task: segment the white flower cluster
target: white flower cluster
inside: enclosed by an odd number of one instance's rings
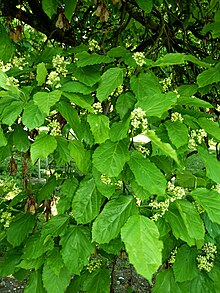
[[[53,57],[52,62],[53,67],[55,68],[57,73],[62,74],[65,78],[68,73],[68,70],[66,68],[67,65],[71,63],[69,61],[64,59],[64,56],[57,55]]]
[[[102,113],[102,106],[100,102],[97,102],[92,105],[92,106],[94,110],[94,114]]]
[[[170,76],[166,78],[159,82],[163,85],[162,86],[163,92],[167,92],[170,88],[172,84],[172,73]]]
[[[55,71],[51,71],[48,76],[47,79],[46,84],[51,86],[55,88],[59,88],[61,87],[59,74]]]
[[[106,175],[102,174],[101,177],[102,184],[103,183],[106,185],[112,185],[112,181],[111,178]]]
[[[198,265],[199,270],[204,270],[208,272],[210,272],[213,266],[216,254],[217,254],[217,249],[216,245],[210,242],[207,243],[206,242],[202,248],[202,253],[197,257]]]
[[[50,134],[53,136],[59,136],[61,135],[61,131],[60,124],[58,121],[54,120],[52,121],[48,124],[48,125],[50,129]]]
[[[216,184],[216,185],[212,187],[212,190],[217,191],[220,195],[220,184]]]
[[[178,121],[183,122],[184,119],[183,118],[181,114],[177,112],[175,112],[171,114],[171,121],[173,122]]]
[[[93,39],[91,40],[89,40],[89,50],[92,51],[100,50],[100,46],[99,46],[97,41]]]
[[[157,221],[159,218],[163,217],[164,213],[165,214],[169,207],[170,201],[171,200],[167,199],[164,201],[159,202],[155,201],[151,201],[149,204],[149,206],[158,211],[150,218],[154,221]]]
[[[25,58],[21,57],[19,57],[15,56],[11,61],[5,64],[4,63],[3,61],[0,61],[0,69],[4,72],[8,71],[9,70],[13,67],[16,67],[20,69],[21,70],[28,64],[25,60]]]
[[[192,130],[190,134],[189,144],[189,148],[194,148],[199,144],[201,144],[203,140],[207,135],[206,131],[203,129],[199,129],[195,130]]]
[[[91,259],[88,265],[87,264],[87,269],[89,272],[90,273],[91,273],[97,269],[101,267],[102,263],[102,260],[100,259]]]
[[[170,257],[168,261],[168,263],[172,265],[175,261],[177,252],[178,250],[176,246],[175,249],[171,251]]]
[[[4,64],[3,61],[0,61],[0,69],[4,72],[5,72],[11,69],[12,68],[12,64],[10,63],[8,63]]]
[[[140,152],[144,155],[149,156],[150,154],[150,150],[149,149],[145,147],[140,145],[141,146],[137,146],[136,149],[136,150]]]
[[[146,64],[145,56],[143,52],[135,52],[132,56],[138,66],[144,66],[142,65]]]
[[[116,97],[117,97],[121,94],[123,93],[123,85],[121,85],[117,87],[115,91],[110,94],[113,95]]]
[[[140,108],[135,108],[131,113],[131,125],[133,126],[134,130],[137,130],[138,128],[142,128],[143,131],[146,131],[148,127],[148,120],[147,120],[145,111],[144,111]]]
[[[184,198],[186,194],[186,193],[185,189],[179,186],[175,186],[172,182],[168,182],[168,186],[167,189],[169,190],[167,191],[172,193],[172,197],[170,198],[170,202],[174,202],[175,200]]]
[[[14,86],[18,87],[19,85],[19,80],[13,77],[8,77],[6,83],[7,86]]]

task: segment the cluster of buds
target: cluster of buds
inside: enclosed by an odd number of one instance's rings
[[[48,124],[48,126],[50,129],[50,134],[53,136],[59,136],[61,135],[61,131],[60,124],[58,121],[54,120],[52,121]]]
[[[111,178],[106,175],[102,174],[101,177],[102,184],[103,183],[106,185],[112,185],[112,181]]]
[[[175,249],[172,250],[170,255],[170,259],[169,257],[168,263],[171,265],[175,262],[176,256],[178,250],[176,246]]]
[[[100,47],[97,41],[93,39],[91,40],[89,40],[89,49],[90,51],[94,51],[98,50],[99,52],[100,48]]]
[[[146,64],[145,56],[143,52],[135,52],[132,56],[138,66],[142,66],[141,67]]]
[[[166,78],[159,82],[162,84],[163,92],[167,92],[170,88],[172,84],[172,73],[170,76]]]
[[[101,259],[97,259],[97,258],[95,259],[91,259],[88,265],[87,264],[87,269],[89,272],[90,273],[91,273],[97,269],[98,269],[100,268],[102,264],[102,260]]]
[[[148,156],[150,155],[150,150],[147,148],[141,145],[137,146],[136,150],[142,153],[143,155]]]
[[[67,71],[66,66],[70,64],[70,61],[64,59],[64,56],[57,55],[53,57],[52,62],[53,67],[56,68],[56,72],[63,75],[65,78],[68,73],[68,69]]]
[[[100,102],[97,102],[92,105],[92,106],[94,110],[94,114],[102,113],[103,109],[102,110],[102,106]]]
[[[145,111],[144,111],[140,108],[135,108],[131,113],[131,124],[134,130],[138,130],[136,129],[140,128],[144,131],[142,132],[146,132],[148,128],[148,120],[147,120]]]
[[[113,95],[116,97],[117,97],[122,94],[124,89],[123,90],[123,85],[121,85],[117,87],[115,91],[110,94]]]
[[[59,88],[61,87],[59,74],[55,71],[51,71],[48,76],[47,79],[46,84],[51,86],[55,88]]]
[[[172,193],[172,195],[170,199],[169,198],[170,202],[174,202],[175,200],[184,198],[186,196],[186,192],[185,189],[179,186],[175,186],[172,182],[168,182],[168,186],[167,188],[169,193]]]
[[[212,190],[217,191],[220,195],[220,184],[216,184],[216,185],[212,187]]]
[[[173,122],[178,121],[183,122],[184,119],[183,118],[181,114],[177,112],[175,112],[171,114],[171,121]]]
[[[11,213],[12,212],[2,211],[1,210],[1,214],[0,223],[2,223],[4,228],[8,228],[13,218],[13,217]]]
[[[19,85],[19,80],[11,76],[12,77],[8,77],[6,83],[7,86],[13,86],[18,87]]]
[[[197,258],[198,266],[199,270],[204,270],[208,272],[210,272],[213,266],[216,254],[217,254],[217,249],[216,245],[210,242],[207,243],[206,242],[202,248],[202,252]]]
[[[206,131],[203,129],[199,129],[195,130],[192,130],[190,134],[189,144],[189,148],[194,148],[199,144],[201,144],[203,140],[207,135]]]
[[[169,199],[164,200],[166,201],[157,202],[156,200],[149,203],[149,207],[152,207],[155,211],[156,209],[156,213],[150,218],[154,221],[156,221],[160,218],[163,217],[163,216],[168,210],[170,202]]]
[[[205,209],[196,201],[192,202],[192,203],[199,214],[203,214],[201,213],[205,212]]]

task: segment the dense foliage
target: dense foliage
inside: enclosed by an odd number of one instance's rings
[[[19,279],[28,278],[25,293],[100,292],[114,292],[111,275],[114,269],[114,261],[121,252],[126,252],[135,270],[149,281],[153,292],[220,292],[220,159],[218,143],[220,139],[219,121],[220,101],[219,97],[220,85],[219,41],[220,33],[220,1],[172,0],[62,0],[1,0],[0,45],[0,155],[1,167],[8,163],[8,171],[13,181],[1,175],[0,188],[0,252],[3,258],[0,264],[0,276],[11,275]],[[36,171],[41,164],[45,170],[38,177]]]

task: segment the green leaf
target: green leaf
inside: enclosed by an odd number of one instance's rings
[[[65,7],[64,5],[65,10],[64,13],[66,17],[69,21],[71,21],[73,14],[75,11],[76,6],[77,4],[77,0],[64,0],[64,3]]]
[[[206,176],[215,182],[219,184],[220,184],[220,164],[218,160],[205,149],[201,147],[198,147],[198,152],[200,157],[204,164],[206,168]]]
[[[184,61],[189,61],[201,67],[211,68],[209,67],[212,65],[209,65],[211,64],[200,60],[194,56],[192,55],[185,55],[184,59],[186,60]]]
[[[129,258],[129,262],[133,264],[138,274],[142,275],[144,277],[151,282],[152,277],[162,262],[162,256],[163,242],[159,240],[159,232],[157,227],[155,223],[146,217],[139,215],[132,215],[128,220],[121,230],[121,236],[122,240],[125,244],[126,250],[128,254]]]
[[[47,115],[49,115],[50,108],[56,103],[58,102],[61,96],[61,91],[57,90],[55,90],[49,93],[45,92],[36,92],[38,93],[34,94],[33,99],[34,103],[38,106],[39,109]]]
[[[88,264],[90,255],[94,252],[94,247],[91,242],[90,236],[90,232],[87,227],[79,226],[70,226],[70,227],[65,235],[61,237],[61,239],[60,243],[62,247],[61,253],[65,264],[70,273],[79,275],[84,266]]]
[[[90,114],[87,116],[87,120],[90,126],[92,133],[94,137],[95,143],[96,143],[100,144],[105,142],[109,137],[109,118],[106,116],[101,114],[95,115],[97,114]]]
[[[73,178],[66,179],[62,185],[61,188],[60,192],[61,196],[56,206],[58,213],[58,214],[62,214],[66,211],[70,209],[73,196],[78,186],[78,181],[77,179],[73,177]]]
[[[57,186],[57,184],[56,177],[51,175],[48,180],[39,191],[37,195],[37,202],[40,204],[43,200],[48,199],[48,200],[50,199],[52,194],[54,193]]]
[[[154,64],[153,66],[161,66],[159,67],[174,65],[184,64],[185,62],[185,55],[182,53],[169,53],[164,56],[159,58]]]
[[[45,82],[47,75],[47,70],[44,62],[40,63],[37,66],[37,74],[36,79],[38,83],[37,85],[40,86],[42,86]]]
[[[89,54],[88,52],[84,51],[80,53],[77,53],[75,57],[78,58],[77,65],[77,67],[82,67],[90,65],[106,63],[109,63],[115,60],[105,55],[100,55],[95,53]]]
[[[109,184],[105,184],[101,179],[101,177],[102,173],[98,171],[95,167],[92,168],[92,172],[95,182],[96,186],[99,192],[103,195],[108,198],[110,198],[115,192],[116,187],[114,183],[112,182]]]
[[[188,292],[193,293],[206,293],[217,292],[216,290],[215,292],[214,284],[212,280],[211,279],[208,274],[200,273],[198,276],[191,281],[190,291]]]
[[[111,199],[104,207],[104,208],[93,223],[92,232],[92,237],[93,241],[95,241],[100,244],[107,243],[111,240],[117,237],[120,232],[121,227],[123,226],[130,216],[137,213],[137,209],[135,201],[133,197],[128,195],[121,195],[117,198]]]
[[[183,105],[199,107],[206,108],[213,108],[213,104],[212,106],[210,103],[200,99],[193,96],[194,97],[188,97],[182,96],[184,97],[179,97],[177,100],[177,104],[179,105]]]
[[[69,217],[65,215],[56,215],[58,216],[53,216],[50,220],[43,225],[41,235],[42,238],[46,238],[49,235],[53,237],[57,237],[58,236],[64,232],[69,222]]]
[[[195,84],[184,84],[180,86],[177,89],[178,94],[181,96],[187,97],[191,97],[197,92],[198,88],[199,87]],[[200,99],[196,98],[196,100],[200,100],[201,101]],[[179,102],[179,99],[182,97],[179,97],[178,100]]]
[[[3,124],[12,125],[21,113],[23,106],[22,107],[22,102],[19,98],[18,96],[9,95],[2,97],[0,100],[0,119],[1,119]]]
[[[38,270],[31,272],[31,273],[26,286],[24,290],[24,293],[44,293],[46,292],[44,288],[43,287],[41,272]]]
[[[174,277],[172,269],[164,269],[164,270],[159,272],[156,277],[156,282],[153,288],[153,293],[189,293],[189,291],[183,291],[180,284],[176,283]]]
[[[153,194],[164,195],[166,187],[166,180],[164,176],[154,163],[151,162],[147,159],[143,157],[143,155],[138,152],[134,151],[131,156],[131,158],[128,164],[135,177],[136,182],[150,193]]]
[[[197,83],[199,87],[204,87],[211,84],[216,83],[220,81],[220,73],[219,66],[215,66],[215,67],[210,68],[204,71],[197,76]]]
[[[152,142],[154,144],[160,149],[167,155],[169,156],[177,162],[178,165],[179,163],[179,162],[176,151],[174,150],[170,144],[161,141],[161,140],[155,133],[154,131],[149,130],[148,129],[147,136]]]
[[[207,133],[211,135],[218,141],[220,141],[220,129],[218,123],[204,117],[200,118],[199,117],[198,121],[197,121],[201,128],[203,128]]]
[[[63,96],[65,96],[67,98],[73,103],[79,106],[84,109],[88,110],[88,111],[93,113],[94,111],[94,110],[91,106],[89,102],[90,101],[86,101],[86,97],[82,95],[78,94],[63,92]]]
[[[38,159],[44,159],[56,149],[57,145],[57,143],[55,137],[42,133],[37,136],[34,142],[31,146],[31,159],[34,164],[37,160]]]
[[[29,148],[30,143],[29,141],[27,132],[23,130],[23,129],[20,125],[16,125],[15,129],[13,133],[13,142],[17,150],[21,152],[26,152]]]
[[[44,265],[42,274],[43,284],[47,291],[48,292],[58,293],[65,292],[65,290],[69,284],[71,279],[71,276],[69,272],[66,268],[62,268],[58,277],[48,265]]]
[[[114,122],[111,126],[110,132],[109,133],[111,141],[115,142],[123,139],[127,137],[128,132],[130,125],[130,119],[127,119],[127,120],[116,122]]]
[[[0,28],[0,52],[1,60],[5,62],[8,62],[12,57],[14,53],[15,49],[15,47],[12,42],[10,38],[8,33],[1,23]]]
[[[77,109],[74,109],[72,105],[63,101],[58,104],[58,110],[60,113],[66,120],[69,124],[72,129],[73,129],[75,134],[76,134],[78,138],[81,138],[82,134],[82,128],[80,119],[76,110]]]
[[[136,102],[136,100],[133,93],[129,92],[126,93],[121,95],[120,95],[117,100],[116,105],[116,110],[118,114],[119,114],[121,119],[123,119],[127,113],[128,113],[133,110],[134,106]]]
[[[37,270],[43,265],[44,261],[44,256],[42,256],[36,259],[23,259],[19,264],[18,266],[17,264],[17,267],[27,270],[33,270],[33,269]]]
[[[211,221],[215,223],[220,224],[220,219],[219,215],[220,211],[220,199],[218,191],[208,190],[204,188],[197,188],[191,192],[191,194],[195,200],[199,202],[199,203],[206,211]]]
[[[65,163],[69,163],[71,159],[72,159],[70,155],[70,151],[68,147],[69,143],[66,138],[60,136],[56,136],[57,146],[55,153],[56,152],[55,156],[54,156],[56,160],[57,161],[59,162],[58,165],[60,164],[60,166],[63,162]]]
[[[69,146],[70,154],[74,161],[77,167],[82,173],[87,174],[88,171],[91,163],[91,158],[90,151],[85,150],[83,144],[78,140],[72,140],[74,141],[70,141]]]
[[[93,155],[93,163],[94,167],[100,171],[102,173],[110,177],[117,177],[123,169],[124,165],[129,159],[128,145],[125,139],[117,142],[112,142],[108,140],[103,144],[96,149]]]
[[[42,111],[39,109],[37,105],[35,105],[33,100],[31,100],[25,105],[24,110],[22,117],[22,121],[25,126],[30,130],[31,130],[40,126],[43,124],[45,119],[47,115]]]
[[[66,83],[62,85],[63,86],[59,89],[64,92],[76,93],[80,93],[85,95],[90,94],[93,90],[93,88],[87,86],[77,81],[70,81]]]
[[[133,76],[131,78],[130,83],[132,91],[134,92],[136,97],[138,100],[147,99],[146,97],[151,97],[156,94],[161,94],[161,86],[158,79],[153,73],[149,72],[147,73],[142,73],[137,76],[139,77]]]
[[[181,121],[177,121],[171,122],[173,121],[167,121],[165,124],[168,134],[169,138],[172,143],[176,148],[180,148],[180,147],[185,145],[188,144],[188,129],[185,124],[181,123]]]
[[[83,283],[83,291],[85,291],[89,293],[109,293],[110,291],[110,274],[108,269],[106,268],[100,268],[98,269],[97,269],[88,275],[88,276]]]
[[[24,214],[25,213],[20,213],[19,215],[15,217],[15,219],[11,222],[9,227],[7,230],[7,239],[9,243],[15,247],[15,246],[19,246],[25,239],[27,236],[32,230],[35,224],[36,220],[34,216],[28,213]]]
[[[107,243],[99,245],[99,247],[109,254],[118,255],[118,254],[124,247],[124,246],[120,238],[120,237],[112,239],[109,243]]]
[[[181,282],[190,281],[194,278],[199,274],[199,270],[197,266],[197,262],[196,258],[198,254],[197,249],[193,247],[191,248],[185,244],[179,248],[175,258],[175,263],[174,261],[173,268],[176,282]]]
[[[146,1],[144,0],[135,0],[139,7],[145,11],[146,13],[150,13],[153,7],[153,1],[151,0]]]
[[[0,273],[1,277],[6,277],[14,273],[17,269],[16,267],[20,261],[21,256],[19,252],[14,250],[10,250],[5,253],[3,258],[1,258],[0,265]]]
[[[3,147],[7,145],[7,139],[6,139],[1,126],[0,127],[0,147]]]
[[[74,196],[72,203],[72,211],[73,215],[77,222],[77,224],[86,224],[92,221],[99,213],[100,208],[102,203],[102,197],[100,193],[96,190],[96,187],[94,179],[85,177],[80,183],[79,187],[75,195]]]
[[[146,115],[150,117],[151,116],[162,117],[163,113],[167,111],[177,102],[177,98],[176,94],[172,92],[169,92],[165,94],[163,93],[157,93],[151,96],[140,97],[136,96],[138,101],[135,107],[139,107],[146,112]]]
[[[104,72],[105,73],[101,76],[101,80],[97,90],[97,97],[100,102],[101,102],[108,98],[115,89],[123,83],[123,69],[118,67],[114,67],[116,68],[111,68]]]
[[[58,247],[56,247],[48,253],[46,258],[46,262],[47,264],[50,268],[56,275],[58,277],[59,277],[61,270],[64,266],[64,263],[62,258]]]
[[[98,82],[99,82],[100,78],[100,72],[99,67],[93,66],[86,66],[84,67],[80,67],[73,71],[74,76],[81,82],[88,86],[92,86]]]
[[[57,1],[55,0],[42,0],[42,7],[44,11],[49,17],[50,18],[55,14],[57,13]]]

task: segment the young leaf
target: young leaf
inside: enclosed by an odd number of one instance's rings
[[[94,167],[100,171],[102,173],[110,177],[117,177],[123,169],[124,165],[129,159],[128,145],[126,142],[126,140],[122,140],[117,142],[112,142],[108,140],[103,144],[98,147],[95,151],[93,155],[93,163]]]
[[[36,219],[35,216],[32,215],[28,213],[24,214],[25,213],[20,213],[10,224],[9,228],[7,230],[7,239],[9,243],[15,247],[15,246],[19,246],[25,239],[27,236],[32,230],[35,224]]]
[[[110,287],[110,274],[108,269],[106,268],[101,268],[97,269],[88,275],[88,276],[83,283],[83,291],[94,293],[109,293]]]
[[[128,254],[129,258],[129,262],[133,264],[137,272],[143,276],[149,281],[151,281],[153,275],[161,264],[162,262],[162,255],[163,243],[159,239],[159,232],[155,223],[146,217],[139,215],[132,215],[128,220],[121,230],[121,236],[122,240],[125,244],[126,250]]]
[[[124,195],[120,195],[120,196],[109,201],[93,223],[92,232],[92,237],[93,241],[95,241],[100,244],[107,243],[111,240],[117,237],[119,233],[121,228],[125,223],[130,216],[137,213],[137,210],[134,198],[132,196]]]
[[[93,114],[90,114],[87,116],[87,120],[90,126],[92,133],[94,137],[95,143],[96,143],[100,144],[105,142],[109,137],[109,118],[106,116],[101,114],[97,115]]]
[[[173,269],[175,277],[176,282],[181,282],[190,281],[194,278],[199,274],[199,270],[197,266],[197,262],[196,258],[198,254],[197,249],[193,247],[191,248],[185,244],[179,248],[175,258],[175,261],[173,265]]]
[[[145,189],[150,193],[153,194],[164,195],[166,187],[166,180],[164,176],[154,163],[151,162],[147,159],[143,157],[143,155],[138,152],[134,151],[131,156],[130,160],[128,164],[135,177],[137,184],[141,186]]]
[[[97,90],[97,97],[100,102],[101,102],[108,98],[111,93],[119,86],[123,83],[123,69],[118,67],[114,67],[116,68],[111,68],[104,72],[105,73],[101,76],[101,80]]]
[[[45,82],[47,75],[47,70],[44,62],[40,63],[37,66],[37,74],[36,79],[38,83],[38,86],[42,86]]]
[[[100,208],[102,203],[102,196],[96,189],[96,187],[94,179],[85,177],[80,183],[79,187],[75,195],[74,196],[72,203],[72,213],[78,224],[85,224],[91,222],[99,213]]]
[[[65,235],[61,237],[61,239],[60,243],[62,246],[61,254],[65,264],[70,273],[80,275],[80,273],[84,266],[88,264],[89,259],[90,255],[94,252],[94,247],[92,243],[91,242],[89,229],[87,227],[79,226],[73,226],[73,225],[69,227],[69,228],[65,234]]]
[[[43,286],[42,280],[42,276],[40,270],[38,270],[31,272],[31,273],[26,286],[24,290],[24,293],[45,293],[46,291]]]
[[[44,159],[56,149],[57,145],[57,143],[55,137],[42,133],[37,136],[35,141],[31,146],[31,159],[34,164],[37,160],[38,159]]]
[[[34,103],[38,106],[39,109],[47,115],[49,115],[50,108],[56,103],[58,102],[61,96],[61,91],[57,90],[54,90],[54,91],[47,93],[49,92],[36,92],[38,93],[34,94],[33,99]]]

